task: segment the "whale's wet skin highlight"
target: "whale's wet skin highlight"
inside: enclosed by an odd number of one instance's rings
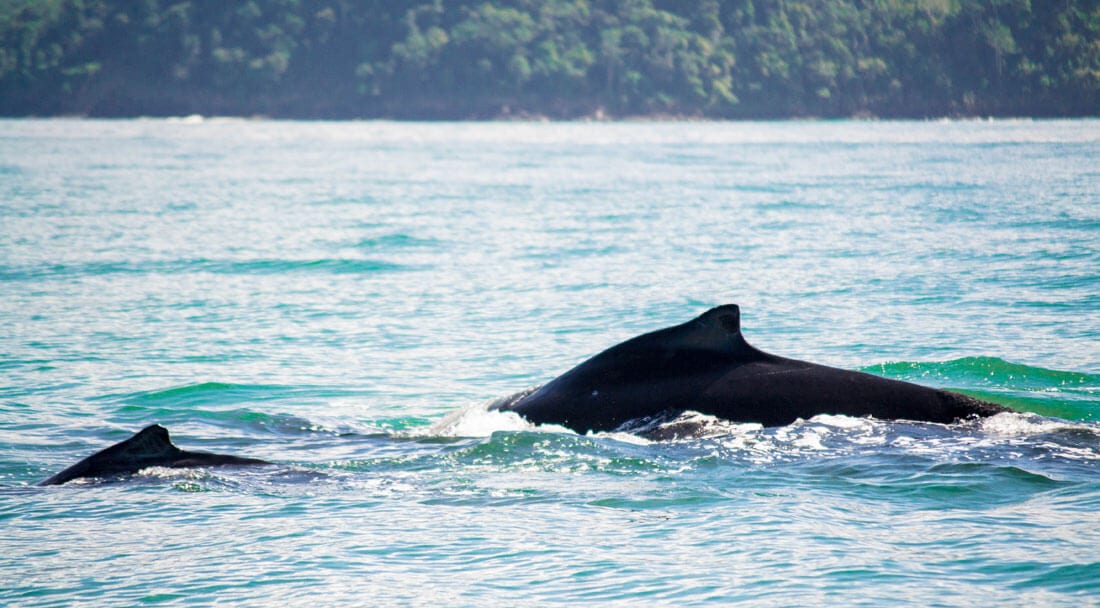
[[[0,589],[4,605],[261,604],[598,604],[745,604],[1088,605],[1100,591],[1100,469],[1100,123],[1093,121],[978,123],[542,124],[420,124],[146,121],[0,121]],[[644,427],[584,435],[487,408],[492,401],[549,381],[608,347],[640,334],[682,323],[723,302],[739,302],[745,336],[762,351],[952,391],[1022,411],[948,425],[822,415],[775,428],[689,413]],[[259,467],[149,468],[107,483],[83,480],[46,488],[32,485],[156,421],[186,450],[253,457],[277,463]]]

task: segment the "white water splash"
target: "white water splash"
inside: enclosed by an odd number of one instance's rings
[[[422,432],[425,436],[442,437],[487,437],[498,431],[533,431],[563,433],[574,433],[570,429],[557,425],[534,425],[513,411],[489,410],[489,406],[497,401],[482,402],[451,413]]]
[[[1034,414],[1014,412],[1003,412],[990,417],[981,419],[978,423],[980,429],[989,435],[1003,437],[1024,437],[1053,432],[1073,429],[1088,430],[1096,433],[1096,426],[1081,422],[1076,422],[1052,418],[1045,418]]]

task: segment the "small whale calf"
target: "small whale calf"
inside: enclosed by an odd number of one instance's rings
[[[999,405],[956,393],[768,354],[748,344],[741,334],[739,306],[731,304],[713,308],[687,323],[647,333],[607,349],[533,391],[519,393],[494,404],[493,409],[515,412],[535,424],[559,424],[580,433],[616,430],[631,421],[694,411],[735,422],[753,422],[776,427],[822,414],[945,423],[976,416],[988,416],[1009,410]],[[234,465],[264,465],[272,463],[257,459],[182,450],[171,443],[167,429],[153,424],[124,441],[92,455],[40,483],[52,486],[80,478],[99,478],[136,472],[147,467],[200,467]]]
[[[142,469],[156,466],[174,468],[238,465],[265,465],[273,463],[258,459],[183,450],[172,444],[167,429],[157,424],[147,427],[126,440],[111,446],[88,457],[43,481],[38,485],[59,485],[78,478],[100,478],[136,472]]]

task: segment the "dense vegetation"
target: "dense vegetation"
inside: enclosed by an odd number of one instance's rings
[[[333,117],[451,118],[538,115],[558,117],[655,114],[716,117],[1018,115],[1097,115],[1100,111],[1100,0],[250,0],[0,0],[0,115],[86,114],[99,116],[209,114]]]

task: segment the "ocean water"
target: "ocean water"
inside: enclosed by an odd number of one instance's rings
[[[442,123],[242,121],[192,118],[174,120],[0,120],[0,605],[235,605],[1095,605],[1100,603],[1100,122]],[[721,303],[740,303],[745,338],[768,352],[965,392],[1020,411],[950,426],[823,415],[776,429],[711,420],[702,436],[652,442],[624,431],[583,436],[486,409],[490,401],[546,381],[602,349],[640,333],[679,323]],[[37,488],[36,482],[153,422],[165,425],[181,447],[269,459],[275,467],[144,471],[125,478]]]

